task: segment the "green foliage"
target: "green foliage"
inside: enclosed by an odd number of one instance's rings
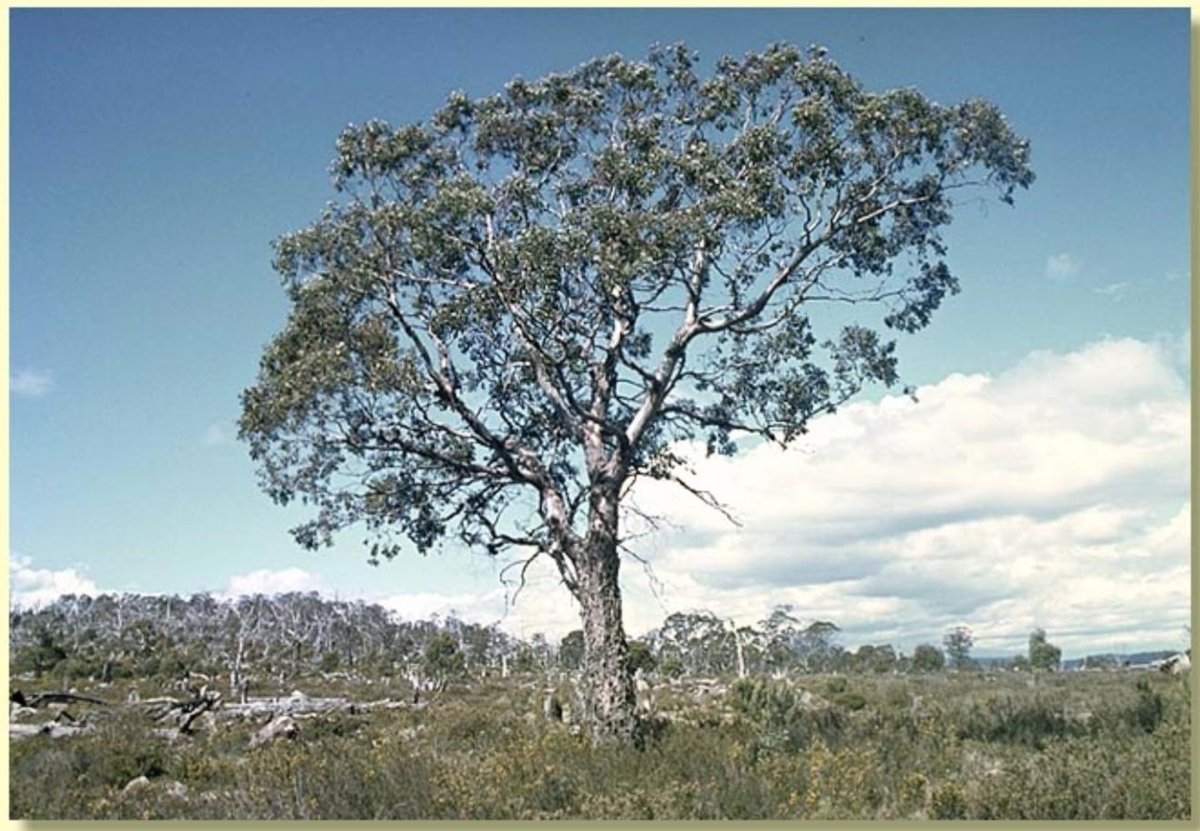
[[[889,672],[897,667],[898,661],[894,648],[890,645],[875,645],[863,644],[855,653],[853,657],[853,666],[856,671],[880,673]]]
[[[67,658],[66,652],[56,640],[55,635],[48,627],[43,626],[34,633],[34,642],[23,648],[15,651],[11,659],[11,665],[14,672],[31,672],[38,677],[55,669]]]
[[[867,325],[822,325],[813,285],[878,308],[879,330],[916,331],[959,286],[945,262],[941,229],[952,220],[952,188],[992,186],[1004,202],[1032,183],[1028,143],[1013,132],[995,106],[978,99],[944,107],[909,89],[872,93],[822,53],[779,44],[738,60],[725,58],[707,78],[684,45],[654,49],[643,62],[612,55],[535,81],[516,79],[498,94],[476,99],[456,92],[425,123],[394,126],[380,119],[349,127],[339,136],[333,168],[338,197],[311,226],[277,241],[275,262],[293,307],[289,322],[264,353],[257,382],[243,394],[241,428],[270,496],[283,504],[304,497],[317,507],[317,517],[295,531],[302,545],[323,546],[337,530],[366,521],[372,560],[396,555],[403,539],[424,552],[448,535],[491,552],[528,545],[574,557],[562,523],[582,536],[581,495],[600,480],[613,494],[635,472],[665,479],[679,465],[671,443],[696,438],[715,452],[734,452],[736,430],[788,442],[817,414],[830,412],[870,383],[898,381],[894,343]],[[515,529],[494,521],[523,492],[542,499],[543,521]],[[365,472],[353,486],[339,473],[348,467]],[[702,396],[683,393],[690,376]]]
[[[582,666],[584,655],[584,636],[582,630],[574,630],[562,638],[559,647],[559,664],[567,669],[578,669]]]
[[[1152,689],[1148,682],[1141,679],[1137,684],[1137,703],[1131,711],[1131,722],[1145,732],[1150,734],[1157,728],[1164,715],[1166,707],[1163,697],[1158,691]]]
[[[1048,738],[1070,735],[1081,735],[1087,730],[1084,726],[1069,719],[1061,706],[1045,698],[1021,699],[1006,696],[998,698],[989,698],[972,706],[960,724],[958,732],[960,738],[991,742],[1022,744],[1035,749],[1043,749]]]
[[[659,670],[663,676],[669,679],[675,679],[680,677],[685,673],[685,668],[681,660],[675,657],[669,657],[661,661],[659,666]]]
[[[433,636],[426,645],[423,658],[423,666],[426,672],[433,677],[446,679],[461,677],[465,671],[465,662],[456,640],[448,633],[440,633]]]
[[[972,631],[967,626],[957,626],[947,632],[943,639],[946,656],[951,667],[960,670],[969,667],[971,662],[969,656],[974,641]]]
[[[1048,670],[1057,669],[1061,661],[1061,649],[1046,641],[1046,632],[1039,627],[1031,633],[1029,640],[1029,664],[1032,669],[1039,670]]]
[[[835,743],[839,740],[843,724],[841,715],[835,708],[806,706],[802,695],[786,684],[759,678],[738,680],[730,689],[730,700],[735,712],[741,713],[756,726],[757,737],[751,745],[755,753],[794,752],[806,747],[815,739]],[[858,696],[858,708],[866,703]],[[845,692],[845,697],[857,694]]]
[[[833,700],[837,705],[850,711],[855,711],[860,710],[865,707],[867,702],[865,697],[862,693],[855,691],[846,691],[835,696]]]
[[[627,661],[631,674],[639,671],[650,672],[654,670],[656,665],[656,660],[650,648],[644,641],[638,640],[629,641]]]
[[[911,668],[917,672],[936,672],[942,670],[945,665],[945,657],[941,650],[930,644],[920,644],[915,649],[912,657]]]

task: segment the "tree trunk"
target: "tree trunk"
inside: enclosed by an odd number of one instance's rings
[[[634,687],[627,660],[628,647],[623,627],[621,598],[618,578],[620,562],[614,539],[601,537],[598,541],[594,535],[589,538],[586,550],[577,563],[578,586],[577,597],[581,605],[584,640],[585,721],[594,736],[600,738],[632,739],[636,726],[636,701]]]

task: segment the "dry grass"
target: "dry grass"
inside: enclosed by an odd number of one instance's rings
[[[56,740],[38,737],[12,744],[10,778],[12,816],[25,819],[418,819],[542,819],[963,818],[1190,819],[1190,714],[1186,681],[1115,673],[1052,676],[1030,689],[1027,676],[974,676],[804,678],[797,686],[757,680],[734,687],[726,696],[696,704],[687,688],[661,691],[671,710],[643,749],[593,743],[542,717],[540,685],[512,683],[453,690],[423,711],[394,710],[303,720],[299,738],[246,751],[252,725],[227,726],[167,745],[136,718],[113,716],[88,735]],[[339,685],[336,692],[362,699],[382,697],[378,685],[349,690]],[[135,793],[122,794],[125,783],[142,774],[151,784]],[[802,688],[819,698],[803,700]]]

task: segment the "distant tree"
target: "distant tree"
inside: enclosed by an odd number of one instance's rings
[[[730,630],[727,621],[708,611],[673,612],[651,636],[657,648],[660,661],[671,659],[679,661],[687,675],[716,675],[732,673],[737,670],[737,655],[736,632]]]
[[[761,634],[761,646],[763,669],[770,671],[781,671],[791,669],[801,661],[802,639],[800,621],[794,614],[794,607],[789,604],[775,606],[770,615],[758,623],[758,630]]]
[[[890,644],[882,645],[875,645],[865,644],[860,646],[854,654],[853,666],[856,671],[872,673],[883,673],[892,671],[896,667],[897,657],[894,649]]]
[[[541,663],[537,652],[526,643],[522,643],[518,645],[512,660],[512,671],[519,673],[531,673],[538,672],[544,668]]]
[[[584,638],[582,630],[574,630],[569,633],[561,640],[559,648],[559,662],[562,667],[571,670],[579,669],[583,665],[584,653]]]
[[[33,643],[15,652],[12,668],[17,672],[31,672],[38,678],[54,669],[67,658],[67,654],[58,641],[58,636],[49,626],[43,625],[35,634]]]
[[[628,659],[631,673],[637,673],[640,669],[644,672],[650,672],[654,670],[657,662],[651,649],[647,643],[641,640],[631,640],[629,645]]]
[[[500,94],[478,99],[456,92],[426,123],[395,127],[377,119],[345,129],[332,167],[339,197],[311,227],[278,241],[275,262],[293,308],[284,329],[265,350],[256,384],[244,393],[240,430],[273,500],[314,504],[317,515],[294,532],[306,548],[331,544],[334,533],[365,523],[373,561],[394,556],[407,544],[424,553],[448,537],[487,553],[549,558],[579,605],[586,644],[587,720],[596,735],[631,736],[637,724],[618,580],[625,537],[622,506],[638,478],[673,482],[716,508],[714,500],[690,483],[678,443],[696,439],[713,452],[734,454],[741,435],[788,445],[819,414],[831,413],[870,384],[899,382],[895,344],[880,331],[917,332],[959,285],[946,262],[941,229],[951,221],[957,195],[988,186],[1005,202],[1033,181],[1028,148],[993,105],[977,100],[944,107],[908,87],[872,94],[824,55],[782,45],[718,63],[710,77],[699,76],[697,56],[681,45],[655,49],[644,63],[613,55],[535,82],[516,79]],[[849,303],[861,307],[852,324],[841,311]]]
[[[913,671],[920,672],[939,672],[945,667],[945,657],[941,649],[931,644],[919,644],[914,651],[911,664]]]
[[[799,645],[799,656],[802,664],[810,672],[826,671],[830,669],[844,650],[835,640],[841,628],[829,621],[817,620],[808,625],[801,633]]]
[[[465,671],[465,660],[454,637],[448,633],[440,633],[430,638],[425,647],[423,657],[423,669],[428,677],[439,679],[450,679],[462,676]]]
[[[957,626],[950,630],[942,639],[949,665],[955,669],[964,669],[970,665],[970,652],[974,642],[973,635],[970,629],[965,626]]]
[[[1029,641],[1029,664],[1033,669],[1048,670],[1058,670],[1061,660],[1061,649],[1047,641],[1045,630],[1039,627],[1030,634]]]
[[[1011,666],[1014,671],[1027,672],[1030,670],[1030,663],[1027,656],[1018,654],[1012,659]]]
[[[1109,655],[1090,655],[1085,658],[1084,663],[1085,668],[1090,669],[1112,669],[1119,666],[1119,662],[1115,656]]]
[[[675,679],[683,676],[685,672],[685,668],[681,660],[677,657],[668,657],[659,662],[659,670],[664,677]]]

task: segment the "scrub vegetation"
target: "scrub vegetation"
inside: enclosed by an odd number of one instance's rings
[[[484,637],[491,630],[454,621],[392,623],[379,607],[321,601],[308,594],[271,599],[68,598],[35,613],[13,613],[10,686],[22,701],[12,703],[10,799],[12,817],[24,819],[941,819],[1190,819],[1190,688],[1188,676],[1111,666],[1083,671],[942,668],[927,643],[911,659],[882,646],[848,652],[834,643],[835,625],[791,626],[784,608],[746,632],[775,634],[737,647],[702,615],[674,615],[637,644],[639,732],[634,743],[598,739],[582,726],[578,632],[554,644]],[[283,622],[308,636],[287,642]]]

